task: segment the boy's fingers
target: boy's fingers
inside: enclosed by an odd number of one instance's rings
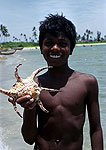
[[[30,100],[31,98],[31,96],[30,95],[26,95],[26,96],[21,97],[16,100],[17,103],[20,104]]]
[[[14,103],[14,99],[11,97],[9,97],[8,100],[9,102]]]
[[[33,98],[28,101],[21,104],[21,106],[27,109],[32,109],[36,106],[36,102]]]
[[[21,105],[21,107],[28,109],[33,109],[36,105],[36,100],[33,99],[33,97],[32,99],[30,95],[26,95],[26,96],[21,97],[16,100],[17,103]],[[11,97],[9,97],[8,100],[10,102],[13,104],[14,104],[14,99]]]
[[[27,109],[29,109],[29,110],[34,108],[36,105],[36,101],[34,101],[28,105]]]

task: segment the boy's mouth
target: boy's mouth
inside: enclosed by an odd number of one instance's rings
[[[62,53],[54,54],[50,53],[49,56],[49,57],[54,59],[58,59],[62,57]]]
[[[56,59],[61,57],[62,56],[54,55],[50,55],[51,58],[55,58]]]

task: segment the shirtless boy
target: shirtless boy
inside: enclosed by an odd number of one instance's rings
[[[51,93],[43,90],[40,95],[40,98],[44,106],[50,112],[48,113],[43,112],[40,108],[36,106],[36,102],[29,96],[25,96],[21,98],[17,99],[17,103],[24,107],[24,115],[22,129],[22,134],[25,141],[29,144],[35,143],[35,150],[82,150],[83,142],[83,127],[85,120],[85,113],[87,108],[89,118],[90,128],[90,132],[91,144],[92,150],[103,150],[103,143],[102,130],[100,120],[100,116],[98,98],[98,86],[96,78],[90,74],[86,74],[78,72],[72,69],[68,65],[68,58],[72,53],[75,46],[76,36],[75,26],[73,25],[71,21],[68,20],[62,15],[55,14],[57,15],[50,15],[41,23],[40,28],[39,43],[41,50],[41,52],[49,66],[53,66],[53,68],[48,69],[48,71],[42,75],[38,76],[35,80],[40,86],[48,88],[58,89],[61,91]],[[38,127],[37,124],[37,114],[38,116]]]

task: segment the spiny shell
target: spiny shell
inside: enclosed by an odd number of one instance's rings
[[[42,90],[46,90],[51,92],[55,92],[59,90],[46,88],[42,87],[39,87],[37,83],[34,80],[35,76],[41,71],[45,69],[52,68],[50,67],[46,67],[40,68],[34,71],[31,76],[26,78],[27,79],[22,79],[18,74],[18,67],[23,64],[18,64],[20,65],[16,66],[15,71],[15,76],[17,80],[15,84],[14,84],[10,90],[5,90],[0,88],[0,92],[13,98],[14,100],[13,106],[15,111],[16,111],[18,115],[22,118],[22,117],[18,110],[17,111],[16,103],[16,99],[26,95],[30,95],[36,102],[39,106],[44,112],[48,113],[48,112],[44,107],[40,99],[39,98],[40,93]]]

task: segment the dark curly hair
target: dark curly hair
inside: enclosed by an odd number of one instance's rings
[[[53,15],[54,14],[49,14],[44,21],[41,21],[40,23],[39,32],[40,30],[39,37],[39,44],[41,51],[42,49],[42,47],[43,41],[47,33],[50,33],[54,35],[58,35],[59,32],[64,32],[66,36],[70,41],[70,49],[72,52],[74,48],[76,43],[76,30],[74,24],[70,21],[66,19],[63,15],[64,14],[58,15],[59,14]]]

